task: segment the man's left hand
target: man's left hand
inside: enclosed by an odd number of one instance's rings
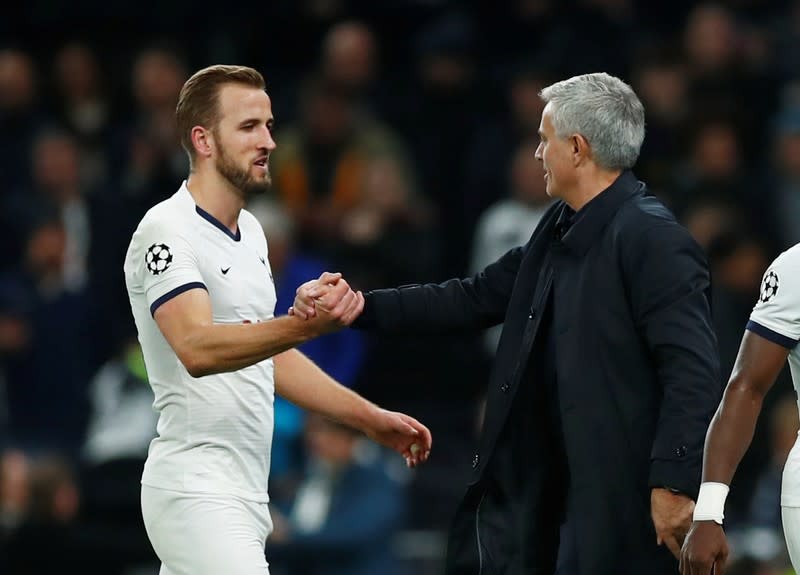
[[[431,433],[427,427],[412,417],[402,413],[389,411],[378,408],[371,416],[362,431],[371,439],[398,452],[403,455],[409,467],[414,467],[428,459],[432,443]]]
[[[695,502],[683,494],[675,493],[668,489],[654,487],[651,491],[651,514],[657,536],[658,545],[665,544],[676,558],[680,558],[681,545],[691,525]]]

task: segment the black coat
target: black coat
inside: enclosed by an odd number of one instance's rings
[[[703,252],[671,214],[630,172],[624,172],[615,183],[585,206],[563,238],[557,241],[555,227],[567,207],[559,201],[549,210],[525,247],[514,249],[472,279],[370,292],[359,325],[398,333],[451,332],[505,323],[491,376],[484,425],[470,485],[455,518],[448,550],[448,575],[494,574],[491,566],[482,568],[476,538],[477,513],[486,483],[486,470],[524,374],[539,327],[544,298],[550,281],[554,296],[551,336],[555,338],[557,385],[566,456],[570,472],[570,497],[577,511],[574,529],[580,575],[675,574],[678,563],[664,547],[658,547],[650,513],[650,487],[666,486],[696,497],[700,479],[702,451],[706,429],[722,395],[718,355],[710,314],[710,278]],[[530,474],[532,483],[542,480],[535,468]],[[525,572],[544,574],[544,570],[530,569]]]

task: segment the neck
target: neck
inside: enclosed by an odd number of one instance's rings
[[[187,187],[195,202],[199,207],[210,214],[235,233],[238,228],[238,218],[241,210],[244,206],[245,202],[244,194],[223,177],[211,166],[198,166],[191,172],[187,181]]]
[[[589,168],[586,174],[578,178],[577,184],[569,195],[565,195],[564,200],[573,210],[577,212],[598,195],[608,188],[621,174],[622,170],[614,170],[610,171],[597,168]]]

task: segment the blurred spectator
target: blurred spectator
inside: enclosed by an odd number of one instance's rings
[[[720,347],[721,361],[721,370],[726,381],[733,368],[733,364],[737,354],[740,340],[751,311],[758,298],[761,278],[769,263],[768,255],[763,246],[745,227],[742,223],[722,213],[720,219],[730,218],[726,224],[714,234],[705,247],[714,279],[713,314]]]
[[[278,147],[272,155],[271,164],[276,189],[297,224],[297,237],[300,248],[329,258],[338,241],[342,219],[359,201],[360,187],[366,165],[372,158],[387,157],[394,158],[409,170],[400,142],[386,127],[356,113],[353,103],[326,81],[313,77],[306,85],[303,93],[302,118],[298,124],[287,128],[276,136]]]
[[[92,546],[94,554],[103,557],[104,573],[127,573],[129,569],[158,562],[147,538],[141,514],[140,495],[140,484],[143,468],[150,442],[156,435],[157,414],[152,406],[154,397],[148,381],[141,349],[134,337],[125,341],[116,355],[102,366],[92,379],[89,390],[91,406],[87,436],[82,449],[80,483],[83,496],[80,524],[85,544]]]
[[[0,49],[0,180],[2,184],[0,191],[0,200],[8,191],[26,187],[30,182],[29,157],[34,136],[44,125],[46,121],[45,116],[40,108],[37,78],[34,62],[25,51],[14,49]]]
[[[637,65],[633,73],[633,81],[634,87],[640,95],[645,108],[647,125],[647,133],[637,165],[637,172],[656,193],[661,192],[669,180],[670,172],[680,159],[684,143],[684,129],[691,106],[687,97],[688,81],[685,65],[675,56],[671,55],[667,49],[659,49],[656,53],[645,58]]]
[[[757,233],[769,238],[774,230],[768,219],[768,207],[759,193],[761,188],[756,185],[751,174],[747,169],[751,164],[743,162],[741,140],[734,124],[725,117],[709,117],[695,120],[687,157],[682,165],[674,171],[669,187],[662,191],[669,206],[680,220],[685,222],[688,213],[696,207],[714,204],[726,210],[740,211],[749,215]]]
[[[33,181],[30,189],[19,191],[8,198],[5,211],[0,213],[2,225],[13,232],[10,243],[18,257],[25,252],[22,243],[42,218],[52,216],[60,221],[65,233],[65,250],[62,268],[64,287],[71,291],[91,290],[94,301],[91,311],[92,330],[96,335],[93,345],[93,368],[110,356],[131,322],[123,278],[117,266],[109,264],[123,260],[128,240],[124,234],[136,227],[132,217],[137,214],[118,197],[91,193],[81,180],[80,169],[82,161],[78,145],[74,137],[63,131],[53,129],[38,133],[32,148]]]
[[[295,497],[284,514],[277,510],[274,500],[272,510],[275,529],[268,541],[266,554],[276,575],[281,573],[281,565],[288,566],[286,573],[303,573],[318,575],[395,575],[401,572],[401,565],[391,550],[393,539],[404,525],[406,501],[404,475],[405,469],[388,462],[377,448],[364,444],[354,430],[315,414],[309,414],[306,422],[305,437],[308,454],[307,467]]]
[[[91,191],[107,179],[107,148],[111,116],[111,105],[106,94],[99,63],[94,53],[87,44],[72,42],[63,46],[55,56],[53,73],[56,92],[54,107],[58,112],[59,120],[76,139],[80,147],[81,157],[81,182]]]
[[[366,163],[360,184],[359,202],[344,216],[341,226],[341,261],[343,267],[359,289],[370,289],[386,285],[396,285],[436,277],[440,265],[438,235],[435,229],[431,211],[425,200],[416,194],[408,174],[395,159],[388,157],[371,159]]]
[[[480,218],[474,238],[470,273],[475,274],[480,272],[488,265],[498,259],[509,250],[527,243],[551,201],[547,194],[542,164],[534,157],[535,145],[533,141],[519,146],[511,161],[510,192],[509,197],[491,206]],[[487,331],[485,341],[488,353],[494,355],[503,326],[495,326]]]
[[[188,161],[185,151],[181,148],[174,113],[181,87],[188,76],[183,62],[175,51],[167,47],[156,45],[144,49],[137,54],[132,69],[132,90],[134,106],[129,124],[117,130],[112,161],[113,174],[122,192],[127,196],[140,201],[139,216],[143,215],[145,210],[165,197],[175,189],[188,171]]]
[[[729,11],[720,4],[709,2],[698,3],[690,14],[685,31],[685,45],[687,58],[694,78],[731,72],[737,63],[738,51],[741,45],[738,41],[738,33],[735,22]]]
[[[375,112],[378,106],[372,99],[376,96],[374,92],[377,87],[378,56],[376,40],[370,27],[363,22],[351,21],[344,21],[333,26],[322,40],[321,77],[344,97],[354,103],[363,112]]]
[[[4,548],[8,537],[20,524],[25,516],[30,502],[29,476],[30,470],[30,463],[24,452],[12,449],[2,451],[0,457],[0,549]]]
[[[775,127],[773,164],[775,168],[772,172],[772,196],[766,196],[770,202],[770,214],[777,225],[778,242],[781,249],[787,249],[800,241],[800,183],[800,105],[780,111],[776,118]]]
[[[740,221],[741,213],[733,207],[711,200],[713,201],[698,201],[692,204],[683,215],[683,224],[688,230],[694,239],[708,255],[712,244],[717,238],[736,226]],[[710,263],[714,264],[712,256]]]
[[[519,146],[537,138],[539,123],[545,102],[539,97],[539,92],[549,84],[547,72],[524,60],[514,66],[507,84],[503,81],[504,91],[497,96],[504,99],[507,105],[499,117],[486,119],[477,129],[478,137],[471,139],[468,148],[465,168],[463,196],[460,200],[464,225],[471,231],[480,217],[491,204],[503,199],[510,186],[508,166]]]
[[[9,415],[9,432],[12,443],[32,450],[57,449],[74,456],[83,442],[88,411],[87,385],[92,368],[90,335],[87,323],[91,301],[87,290],[71,288],[64,283],[64,269],[66,257],[66,233],[59,219],[48,219],[36,225],[27,242],[24,271],[0,277],[0,316],[11,317],[23,324],[21,330],[25,335],[21,344],[4,356]]]
[[[93,377],[89,387],[91,409],[87,434],[83,449],[83,459],[88,465],[97,466],[110,462],[132,459],[141,467],[146,457],[150,442],[156,435],[157,414],[152,406],[154,398],[148,382],[144,360],[138,342],[133,338],[121,349],[117,356],[104,364]],[[142,469],[138,469],[136,484]]]
[[[695,5],[690,14],[684,32],[684,45],[690,83],[689,93],[694,109],[704,114],[713,111],[726,114],[737,122],[737,128],[742,134],[748,156],[757,158],[763,151],[757,142],[764,136],[764,123],[750,111],[766,109],[774,103],[775,87],[770,77],[762,70],[748,66],[742,32],[731,12],[721,4],[705,2]]]
[[[10,225],[19,237],[25,237],[42,213],[53,213],[60,219],[65,232],[66,242],[63,267],[64,285],[71,289],[80,289],[87,284],[88,262],[91,237],[90,210],[86,192],[80,180],[80,153],[74,139],[65,132],[51,130],[40,133],[34,141],[32,152],[32,186],[13,199],[13,204],[7,215]]]
[[[407,140],[413,143],[412,148],[420,176],[421,190],[432,200],[441,225],[448,233],[444,236],[442,278],[462,274],[467,270],[468,252],[464,248],[471,238],[471,222],[464,218],[464,202],[465,178],[470,142],[480,134],[476,130],[476,118],[482,117],[477,90],[475,26],[468,14],[452,12],[425,25],[415,40],[417,77],[408,87],[408,100],[399,123]]]
[[[10,575],[33,575],[58,572],[76,573],[82,571],[88,558],[78,536],[75,521],[79,510],[80,498],[74,474],[68,462],[57,457],[47,456],[32,461],[29,478],[30,500],[27,516],[20,526],[11,534],[6,555],[7,564],[4,572]],[[48,545],[47,553],[42,551],[42,544],[45,540]]]

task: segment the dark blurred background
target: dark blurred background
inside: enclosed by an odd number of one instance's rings
[[[2,7],[0,38],[0,572],[16,574],[63,572],[147,575],[159,570],[139,517],[139,476],[156,420],[124,286],[122,262],[131,233],[147,208],[175,192],[189,168],[175,130],[174,109],[181,84],[196,69],[215,63],[249,64],[263,72],[273,102],[278,147],[271,159],[275,191],[249,206],[264,226],[279,294],[277,314],[285,313],[299,284],[327,270],[342,271],[354,287],[365,289],[469,275],[528,238],[547,204],[541,169],[533,156],[542,105],[536,93],[549,83],[583,72],[608,71],[632,84],[647,107],[647,135],[636,173],[676,214],[707,252],[714,278],[714,314],[726,380],[765,268],[777,254],[800,240],[800,1],[734,0],[719,2],[620,0],[382,0],[283,0],[210,4],[171,0],[142,0],[116,8],[106,1],[30,0]],[[441,571],[445,531],[463,490],[480,419],[480,406],[498,331],[446,338],[391,338],[345,331],[308,344],[303,350],[339,380],[388,408],[406,410],[434,431],[434,451],[428,465],[409,473],[398,458],[380,451],[349,431],[278,400],[271,486],[276,528],[266,550],[273,575],[435,574]],[[767,400],[753,444],[734,481],[725,515],[735,563],[730,573],[789,573],[779,516],[781,468],[799,430],[796,397],[785,372]]]

